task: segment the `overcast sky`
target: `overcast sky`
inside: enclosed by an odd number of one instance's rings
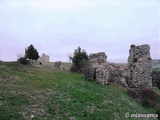
[[[159,0],[0,0],[0,60],[7,61],[15,61],[17,58],[17,54],[24,54],[25,48],[32,44],[33,44],[40,54],[45,53],[50,56],[50,61],[67,61],[68,54],[72,54],[79,45],[83,49],[85,49],[88,54],[92,53],[101,52],[105,52],[107,56],[108,61],[113,62],[127,62],[129,54],[129,49],[131,44],[139,45],[144,44],[149,44],[151,49],[150,51],[152,59],[160,59],[160,4]]]

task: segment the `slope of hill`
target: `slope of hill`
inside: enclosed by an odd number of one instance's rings
[[[156,110],[152,109],[143,107],[127,94],[126,90],[114,84],[109,83],[109,84],[104,86],[99,84],[95,82],[91,82],[86,80],[83,75],[78,74],[67,71],[62,71],[54,70],[52,67],[42,66],[42,68],[38,68],[21,65],[15,62],[0,62],[0,120],[4,120],[17,119],[21,120],[25,119],[30,120],[30,119],[37,120],[46,120],[44,119],[53,120],[98,120],[129,119],[133,120],[137,118],[129,118],[125,117],[125,113],[134,114],[154,114]],[[140,120],[142,119],[146,120],[147,118],[138,118]]]

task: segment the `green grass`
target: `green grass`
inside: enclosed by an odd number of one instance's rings
[[[160,89],[157,87],[153,87],[154,91],[156,91],[160,96]]]
[[[52,120],[111,120],[115,119],[119,120],[124,119],[136,119],[147,119],[145,118],[126,118],[125,115],[127,113],[149,113],[154,114],[156,110],[149,108],[145,108],[139,103],[138,103],[132,98],[128,95],[126,90],[114,84],[109,83],[109,84],[104,86],[99,84],[95,82],[91,82],[86,80],[83,75],[70,72],[71,71],[61,71],[55,70],[51,67],[44,65],[43,68],[38,68],[26,66],[21,65],[15,62],[0,62],[0,120],[21,120],[25,119],[30,120],[30,119],[37,120],[45,120],[43,119]]]

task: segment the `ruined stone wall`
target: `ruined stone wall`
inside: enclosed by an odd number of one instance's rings
[[[96,71],[96,81],[103,85],[107,84],[108,83],[109,71],[107,69],[103,68],[97,68]]]
[[[56,69],[63,70],[64,68],[63,69],[63,65],[62,61],[58,61],[56,62],[55,62],[54,66]]]
[[[146,44],[138,46],[132,45],[131,46],[131,47],[129,51],[128,63],[129,77],[128,83],[129,87],[134,88],[151,88],[152,86],[152,68],[151,63],[150,50],[150,46]]]
[[[38,61],[37,60],[33,60],[31,59],[30,58],[29,63],[31,66],[34,66],[38,65]]]
[[[45,57],[45,62],[49,62],[49,56],[47,54]]]
[[[122,68],[120,66],[113,63],[107,62],[107,54],[106,56],[105,52],[99,52],[101,53],[96,53],[89,55],[89,60],[92,66],[92,67],[88,69],[87,74],[88,75],[86,75],[88,79],[92,79],[90,80],[96,79],[96,81],[103,85],[107,84],[109,82],[113,82],[120,85],[124,87],[128,87],[128,85],[126,83],[126,77],[125,73],[124,73]]]
[[[42,63],[46,63],[49,62],[49,56],[43,53],[42,56],[39,57],[38,61]]]
[[[100,52],[98,53],[91,54],[90,53],[89,58],[90,63],[94,65],[96,64],[100,65],[98,64],[102,64],[106,62],[107,62],[107,54],[106,56],[105,52]]]

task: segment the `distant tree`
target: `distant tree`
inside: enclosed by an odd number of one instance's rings
[[[88,60],[88,56],[86,52],[84,51],[86,50],[82,50],[80,47],[80,46],[76,49],[75,50],[72,58],[71,56],[69,57],[72,62],[71,72],[72,71],[79,72],[83,72],[83,69],[88,62],[89,58]]]
[[[37,48],[36,50],[32,44],[26,48],[25,49],[25,58],[32,59],[33,60],[37,60],[39,58],[39,54],[37,50]]]

